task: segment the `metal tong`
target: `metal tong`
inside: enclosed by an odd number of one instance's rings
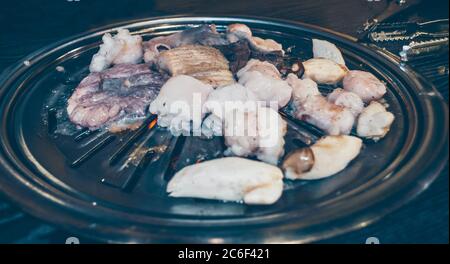
[[[428,21],[423,23],[413,22],[382,23],[376,25],[367,36],[373,42],[400,41],[412,41],[418,38],[436,39],[449,38],[449,19],[440,19],[438,20]]]
[[[413,41],[408,44],[409,45],[404,45],[402,49],[399,54],[402,61],[407,62],[405,61],[410,61],[416,59],[423,58],[426,56],[431,54],[448,56],[449,55],[444,53],[448,53],[449,47],[449,37],[435,39],[424,41],[417,41],[419,42]]]
[[[416,5],[422,1],[418,0],[390,0],[387,7],[384,11],[372,18],[366,21],[364,25],[358,29],[357,34],[358,40],[362,41],[366,40],[368,36],[380,23],[393,16],[411,7]]]

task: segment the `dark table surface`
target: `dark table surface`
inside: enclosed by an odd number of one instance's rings
[[[300,1],[276,0],[247,1],[243,0],[211,0],[207,1],[181,0],[172,0],[140,1],[136,0],[118,1],[76,0],[49,0],[32,1],[22,0],[2,3],[0,9],[0,72],[10,65],[37,49],[58,40],[102,26],[125,20],[156,16],[185,14],[206,15],[252,15],[287,19],[314,24],[354,36],[356,29],[370,17],[386,8],[387,0],[304,0]],[[449,180],[448,167],[427,190],[408,204],[374,224],[363,229],[320,242],[329,243],[364,243],[367,237],[378,237],[381,243],[449,243]],[[76,235],[49,225],[22,212],[4,198],[0,198],[0,242],[7,243],[64,243],[67,237]],[[396,20],[426,20],[438,18],[448,18],[448,0],[425,1],[419,6],[392,19]],[[81,243],[97,242],[80,237]]]

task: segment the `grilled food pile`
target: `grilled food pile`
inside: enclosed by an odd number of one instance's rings
[[[223,158],[199,162],[186,167],[175,173],[167,187],[168,194],[173,197],[189,197],[241,202],[248,204],[273,204],[281,197],[283,190],[283,180],[312,180],[326,178],[343,170],[360,153],[364,139],[380,140],[387,134],[395,116],[388,111],[383,99],[387,89],[384,83],[371,73],[349,69],[338,47],[324,40],[313,39],[313,57],[303,62],[294,55],[285,51],[279,42],[254,36],[250,28],[243,24],[230,24],[225,32],[219,33],[214,25],[204,25],[166,36],[155,37],[145,42],[141,36],[131,34],[127,29],[120,29],[116,35],[105,34],[98,53],[93,56],[89,69],[91,73],[79,84],[68,101],[67,112],[71,121],[80,127],[91,129],[105,129],[115,133],[136,129],[149,115],[158,115],[158,125],[169,130],[173,135],[198,136],[208,139],[215,137],[223,137],[226,148]],[[304,142],[307,146],[285,154],[284,139],[288,129],[287,116],[323,132],[323,137],[313,142]],[[330,89],[325,95],[320,87],[324,85]]]

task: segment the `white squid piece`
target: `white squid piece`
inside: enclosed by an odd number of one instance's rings
[[[227,27],[227,38],[231,43],[236,42],[242,39],[246,39],[249,43],[252,48],[261,52],[267,53],[272,52],[280,52],[284,55],[284,51],[282,45],[271,39],[264,39],[257,37],[253,36],[252,32],[249,27],[243,24],[232,24]]]
[[[267,65],[267,62],[261,62],[257,60],[250,60],[247,65],[237,73],[239,79],[239,83],[247,88],[248,99],[252,101],[260,101],[265,102],[265,106],[278,109],[286,105],[290,101],[292,94],[292,89],[290,85],[279,77],[280,75],[278,71],[275,67]]]
[[[210,93],[206,101],[203,106],[205,112],[212,113],[218,117],[223,118],[226,111],[234,110],[237,105],[243,104],[248,101],[247,89],[239,83],[231,85],[219,87]]]
[[[395,118],[393,114],[387,111],[385,107],[380,103],[376,101],[373,101],[363,110],[358,119],[357,128],[357,132],[358,136],[371,139],[378,140],[384,137],[388,132]]]
[[[303,62],[304,69],[304,73],[303,78],[307,78],[311,79],[317,83],[322,84],[326,84],[333,85],[339,83],[346,75],[348,71],[345,65],[338,64],[331,60],[323,58],[314,58]]]
[[[338,64],[345,65],[345,61],[339,49],[334,44],[324,40],[314,39],[312,40],[313,46],[313,54],[314,58],[324,58],[332,61]]]
[[[228,201],[243,202],[247,204],[256,204],[267,205],[275,203],[282,196],[283,184],[282,180],[283,176],[282,172],[278,167],[261,162],[235,157],[227,157],[203,162],[186,167],[175,174],[168,184],[167,191],[171,197],[185,197],[209,199]]]
[[[138,35],[133,36],[127,29],[119,29],[117,34],[114,36],[108,33],[104,34],[102,38],[103,43],[100,47],[99,51],[93,56],[89,68],[91,72],[100,72],[106,69],[112,65],[119,64],[136,64],[142,61],[143,57],[142,37]]]
[[[287,77],[286,80],[293,90],[292,95],[293,100],[298,102],[296,104],[306,101],[309,97],[319,95],[321,95],[320,91],[319,91],[317,83],[310,79],[300,79],[294,74],[290,73]]]
[[[352,92],[356,94],[366,103],[368,103],[374,100],[377,100],[383,97],[387,90],[385,84],[378,79],[371,73],[363,71],[356,70],[352,70],[344,77],[343,82],[343,88],[348,91]]]
[[[362,140],[358,137],[339,135],[341,136],[328,136],[321,139],[309,148],[308,151],[296,151],[289,155],[287,157],[283,163],[283,168],[285,171],[285,177],[293,180],[297,179],[308,180],[313,180],[325,178],[335,174],[345,169],[352,160],[357,157],[360,152],[362,145]],[[306,162],[308,164],[302,164]]]
[[[330,93],[327,97],[328,101],[336,105],[349,109],[356,118],[363,110],[364,108],[364,103],[360,97],[356,94],[351,92],[346,91],[341,88],[336,88],[338,89],[334,89],[332,93]]]
[[[212,113],[203,120],[202,127],[202,132],[205,136],[209,137],[213,136],[223,136],[223,120],[226,113],[240,107],[244,107],[246,103],[248,103],[247,89],[243,86],[239,84],[230,85],[219,87],[214,90],[209,94],[208,98],[204,104],[203,107],[205,113]]]
[[[169,79],[162,87],[157,97],[150,105],[149,109],[151,113],[158,115],[158,125],[169,128],[174,135],[178,134],[181,132],[190,131],[190,124],[192,120],[193,130],[199,130],[203,118],[205,113],[202,111],[204,102],[205,102],[209,94],[213,90],[212,86],[206,84],[192,77],[184,75],[179,75]]]
[[[255,156],[260,160],[264,161],[271,164],[277,164],[279,159],[284,153],[284,146],[285,142],[284,137],[287,131],[287,124],[276,111],[270,108],[260,107],[255,111],[244,111],[241,109],[237,109],[226,114],[224,122],[224,129],[225,143],[228,147],[228,152],[238,156]]]

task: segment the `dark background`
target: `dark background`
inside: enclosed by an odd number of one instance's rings
[[[387,0],[262,0],[258,1],[240,0],[227,0],[193,1],[171,0],[141,1],[135,0],[117,1],[81,0],[39,0],[33,1],[22,0],[3,2],[0,6],[0,72],[13,63],[20,60],[29,53],[55,41],[102,26],[125,20],[156,16],[185,14],[208,15],[252,15],[288,19],[318,25],[351,35],[355,35],[356,29],[370,17],[382,11],[387,5]],[[449,243],[449,196],[448,165],[443,174],[423,193],[409,204],[385,217],[380,221],[366,228],[321,242],[328,243],[364,243],[367,237],[378,237],[382,243]],[[74,235],[44,223],[22,212],[0,197],[0,243],[64,243],[66,238]],[[418,6],[393,18],[394,21],[411,20],[428,20],[438,18],[448,18],[449,0],[437,1],[424,1]],[[80,237],[81,243],[97,242]]]

